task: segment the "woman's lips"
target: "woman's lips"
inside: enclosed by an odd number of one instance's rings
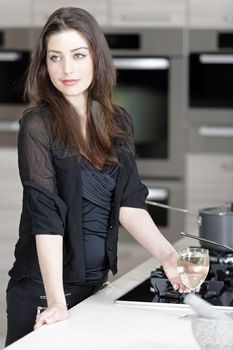
[[[79,81],[79,79],[65,79],[67,80],[62,80],[62,83],[67,86],[71,86],[77,84]]]

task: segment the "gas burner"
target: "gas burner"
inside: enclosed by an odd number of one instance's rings
[[[223,299],[227,298],[227,302],[229,306],[233,304],[233,263],[219,262],[219,253],[217,257],[218,262],[210,262],[210,267],[209,272],[207,276],[198,293],[200,297],[211,302],[212,304],[217,305],[221,305]],[[154,294],[154,302],[179,303],[183,303],[183,295],[177,291],[174,290],[171,284],[167,278],[162,266],[161,266],[155,270],[151,272],[150,282],[151,284],[150,289]],[[226,259],[226,254],[221,254],[221,257],[225,256],[223,257]],[[228,253],[227,258],[229,258]]]
[[[217,255],[211,255],[210,253],[209,257],[210,255],[210,262],[224,264],[233,264],[233,254],[231,253],[225,253],[225,254],[221,256]]]
[[[229,253],[215,250],[209,250],[210,262],[224,264],[233,264],[233,253]]]
[[[210,266],[208,274],[198,293],[199,297],[207,301],[212,305],[222,308],[233,310],[233,264],[231,261],[233,254],[210,250]],[[170,282],[167,278],[162,266],[155,269],[146,280],[116,300],[120,302],[147,303],[151,305],[151,303],[158,304],[164,307],[166,304],[175,305],[184,304],[184,296],[186,295],[174,290]],[[212,256],[214,260],[213,262]]]
[[[224,252],[216,249],[207,249],[209,250],[209,254],[210,262],[214,263],[227,264],[233,264],[233,253],[228,252]],[[191,246],[191,248],[195,248],[198,246]]]
[[[180,297],[182,298],[181,294],[177,291],[174,290],[171,284],[167,278],[164,271],[162,267],[161,267],[151,272],[151,291],[154,292],[157,298],[179,299]]]
[[[158,304],[164,307],[166,304],[175,305],[184,304],[184,296],[186,295],[174,290],[165,273],[161,266],[153,271],[151,273],[146,280],[116,300],[119,302],[126,302],[141,303],[150,305],[151,303]],[[198,293],[199,297],[207,301],[212,305],[222,308],[233,309],[233,264],[215,262],[211,262],[209,272]]]
[[[207,299],[207,298],[219,296],[221,292],[222,291],[224,286],[224,282],[223,281],[219,281],[211,280],[210,281],[206,281],[202,284],[199,294],[203,297],[201,298]]]

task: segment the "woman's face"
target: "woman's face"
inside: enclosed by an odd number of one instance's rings
[[[57,33],[50,36],[47,43],[47,65],[48,73],[53,84],[65,97],[68,100],[75,106],[86,103],[88,88],[89,88],[93,79],[93,61],[90,49],[87,41],[81,33],[75,30],[68,30],[63,32]]]

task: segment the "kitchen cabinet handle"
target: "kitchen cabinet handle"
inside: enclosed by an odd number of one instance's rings
[[[114,58],[113,61],[114,64],[117,69],[143,69],[147,70],[154,69],[162,69],[164,70],[169,68],[169,60],[166,58]]]
[[[0,121],[0,132],[17,132],[19,129],[19,125],[18,121],[8,122],[4,121]]]
[[[200,126],[198,130],[199,135],[205,137],[233,137],[233,127],[220,127],[204,126]]]

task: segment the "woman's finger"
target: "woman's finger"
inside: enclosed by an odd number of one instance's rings
[[[41,313],[42,314],[37,315],[36,322],[34,328],[35,329],[40,328],[42,325],[47,324],[47,319],[50,319],[53,314],[54,314],[54,310],[50,310],[48,309]],[[51,321],[50,323],[52,323]]]
[[[45,324],[50,324],[66,319],[68,316],[68,314],[66,306],[61,304],[56,304],[56,307],[55,305],[47,309],[37,316],[36,321],[34,328],[34,329],[38,329],[39,328]]]

